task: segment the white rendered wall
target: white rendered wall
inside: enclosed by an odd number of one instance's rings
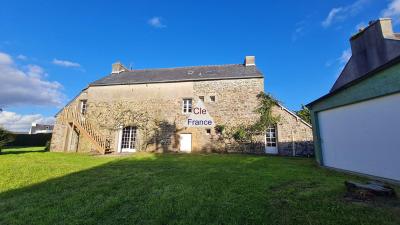
[[[391,179],[400,181],[400,93],[399,93],[337,108],[324,111],[318,113],[318,117],[320,132],[323,161],[325,166],[357,172]]]

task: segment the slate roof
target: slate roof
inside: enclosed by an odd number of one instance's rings
[[[145,69],[125,71],[125,72],[111,74],[99,80],[93,82],[88,86],[99,86],[113,85],[134,84],[159,83],[174,82],[191,81],[216,80],[250,78],[263,78],[263,74],[258,70],[256,66],[246,66],[242,64],[231,64],[227,65],[196,66],[188,67],[167,68],[155,69]]]
[[[352,51],[352,55],[329,92],[333,92],[343,86],[367,74],[377,68],[387,63],[400,55],[400,33],[382,34],[380,23],[380,19],[372,23],[366,28],[351,38]],[[353,41],[358,39],[358,41]]]

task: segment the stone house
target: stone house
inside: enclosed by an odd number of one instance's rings
[[[243,64],[186,67],[176,68],[129,70],[119,63],[113,64],[111,74],[90,84],[83,90],[57,114],[51,145],[51,151],[76,152],[97,151],[101,153],[117,153],[141,151],[163,152],[170,151],[189,152],[212,151],[266,153],[288,155],[312,154],[312,130],[310,125],[282,106],[277,106],[273,109],[273,113],[281,118],[278,124],[259,135],[256,143],[240,144],[222,137],[227,133],[242,125],[252,124],[259,119],[259,115],[254,111],[258,104],[257,94],[264,91],[264,75],[256,68],[254,56],[247,56]],[[222,124],[226,131],[220,132]]]

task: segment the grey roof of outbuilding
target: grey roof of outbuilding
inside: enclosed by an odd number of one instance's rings
[[[98,86],[115,85],[134,84],[159,83],[191,81],[212,80],[234,79],[249,78],[263,78],[263,74],[258,70],[256,66],[246,66],[242,64],[231,64],[229,65],[220,65],[202,66],[182,67],[172,68],[150,69],[131,70],[119,73],[113,73],[99,80],[93,82],[88,86]]]

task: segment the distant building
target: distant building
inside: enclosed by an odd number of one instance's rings
[[[29,134],[33,134],[46,133],[52,133],[53,129],[54,129],[54,125],[48,125],[42,124],[32,123],[32,125],[30,129]]]
[[[350,39],[352,55],[339,77],[328,94],[307,105],[311,111],[315,149],[315,154],[320,165],[332,168],[364,174],[396,181],[400,181],[400,153],[399,149],[400,143],[399,133],[400,129],[400,33],[393,33],[391,19],[386,18],[371,22],[369,26],[361,30]]]

